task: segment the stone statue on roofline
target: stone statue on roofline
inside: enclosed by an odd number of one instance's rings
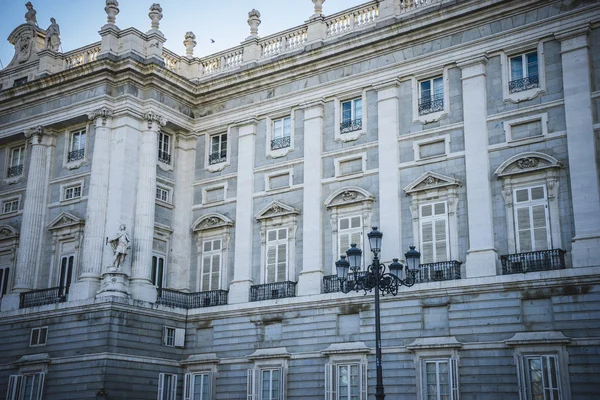
[[[36,10],[33,7],[32,3],[30,1],[25,4],[25,5],[28,11],[26,12],[25,17],[26,23],[29,24],[37,26]]]
[[[59,26],[54,18],[51,18],[51,24],[46,31],[45,48],[55,51],[59,51],[60,45],[61,44],[60,37],[60,30]]]

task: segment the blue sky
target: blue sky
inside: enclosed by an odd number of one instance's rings
[[[185,49],[182,43],[185,32],[192,30],[197,38],[196,56],[205,56],[237,45],[249,35],[249,28],[247,24],[247,12],[254,8],[260,11],[262,23],[259,27],[259,36],[263,37],[301,24],[313,14],[313,4],[310,0],[120,0],[120,12],[117,18],[117,24],[121,29],[134,27],[146,33],[150,28],[150,20],[147,16],[151,3],[160,2],[164,15],[160,27],[167,40],[164,46],[180,55],[185,55]],[[37,12],[38,25],[45,30],[49,26],[51,17],[55,18],[61,29],[62,50],[65,52],[100,40],[99,29],[106,23],[105,0],[31,0]],[[25,6],[26,0],[0,0],[0,10],[2,10],[2,22],[0,26],[0,36],[3,40],[0,46],[0,60],[4,66],[8,65],[14,54],[14,48],[6,39],[15,27],[24,22]],[[323,13],[329,15],[366,2],[365,0],[325,0]],[[211,37],[216,43],[210,42]]]

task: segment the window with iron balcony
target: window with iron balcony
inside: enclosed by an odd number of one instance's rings
[[[538,65],[538,55],[536,51],[510,57],[510,70],[509,93],[513,93],[525,91],[531,89],[538,88],[540,84],[539,80]]]
[[[444,109],[444,90],[443,77],[434,78],[425,80],[419,82],[419,98],[418,111],[419,115],[423,115],[443,111]]]
[[[171,158],[170,149],[171,139],[170,135],[159,131],[158,136],[158,161],[162,163],[170,165],[171,163]]]
[[[362,129],[363,109],[362,98],[355,99],[341,102],[341,113],[340,130],[340,134],[343,134],[352,132],[357,131]]]
[[[291,117],[284,117],[286,118],[277,119],[273,121],[273,132],[271,142],[271,150],[277,150],[285,148],[290,147],[291,143]]]
[[[209,164],[212,165],[221,163],[226,162],[227,158],[227,133],[220,134],[211,136],[210,141],[210,145]]]
[[[68,163],[76,161],[83,160],[85,156],[86,138],[87,140],[86,129],[75,131],[70,133],[69,138],[69,150],[67,154],[67,161]]]
[[[23,173],[23,168],[25,152],[25,146],[20,146],[10,149],[10,155],[9,164],[7,170],[7,178],[11,178],[21,176]]]

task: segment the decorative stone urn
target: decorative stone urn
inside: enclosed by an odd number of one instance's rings
[[[323,12],[323,2],[324,4],[325,0],[312,0],[312,1],[314,5],[314,13],[312,17],[310,18],[314,18],[319,17],[323,15],[322,10]]]
[[[188,58],[192,58],[193,56],[194,47],[197,45],[196,38],[195,34],[193,32],[189,31],[185,33],[185,35],[183,43],[186,49],[186,55]]]
[[[163,18],[162,9],[160,5],[161,4],[155,3],[150,7],[150,11],[148,15],[151,20],[151,29],[154,30],[158,30],[159,28],[160,20]]]
[[[257,38],[258,36],[258,27],[261,23],[260,19],[261,15],[259,11],[255,9],[252,9],[248,14],[248,18],[247,22],[250,27],[250,35],[247,39]]]
[[[114,25],[116,21],[116,15],[120,13],[119,7],[118,9],[119,4],[117,0],[106,0],[106,6],[104,9],[107,15],[107,24],[110,25]]]

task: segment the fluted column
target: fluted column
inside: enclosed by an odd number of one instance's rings
[[[144,116],[148,127],[142,131],[139,147],[139,154],[136,201],[133,234],[133,261],[130,282],[130,292],[134,299],[152,302],[156,301],[156,291],[151,282],[152,245],[154,234],[155,208],[156,178],[156,169],[158,142],[158,134],[160,127],[166,125],[166,119],[150,111]]]
[[[94,142],[94,150],[92,161],[86,219],[82,252],[82,266],[80,278],[70,289],[70,300],[76,300],[93,298],[100,287],[100,275],[102,271],[103,255],[106,235],[106,218],[109,188],[110,164],[110,140],[112,117],[112,110],[105,107],[88,113],[89,120],[93,122],[95,127]]]
[[[175,186],[173,200],[174,205],[173,216],[173,222],[172,249],[169,272],[169,281],[174,289],[185,291],[190,291],[190,248],[192,244],[191,231],[190,227],[193,202],[193,192],[192,188],[194,179],[197,137],[191,136],[178,135],[175,147]]]
[[[252,282],[252,267],[253,227],[254,221],[253,212],[254,166],[256,127],[256,120],[238,126],[238,164],[235,238],[234,261],[234,278],[230,286],[228,300],[229,304],[248,302],[250,289]]]
[[[487,123],[486,118],[487,112],[486,71],[487,57],[481,57],[459,63],[462,73],[464,124],[466,183],[468,206],[469,247],[466,258],[466,271],[467,277],[496,276],[496,265],[498,258],[494,244],[492,202],[489,165]]]
[[[33,289],[35,285],[34,280],[38,255],[41,248],[41,241],[44,230],[44,213],[46,206],[45,197],[49,172],[48,163],[48,147],[53,145],[51,136],[45,133],[42,127],[38,126],[25,132],[25,137],[29,139],[32,147],[28,175],[20,234],[20,242],[18,251],[15,281],[13,292],[19,293]]]
[[[304,111],[304,175],[303,208],[303,240],[302,270],[299,277],[298,288],[298,295],[321,294],[322,279],[324,274],[323,265],[323,210],[322,187],[321,181],[322,177],[322,144],[324,128],[324,102],[319,102],[307,105]]]

